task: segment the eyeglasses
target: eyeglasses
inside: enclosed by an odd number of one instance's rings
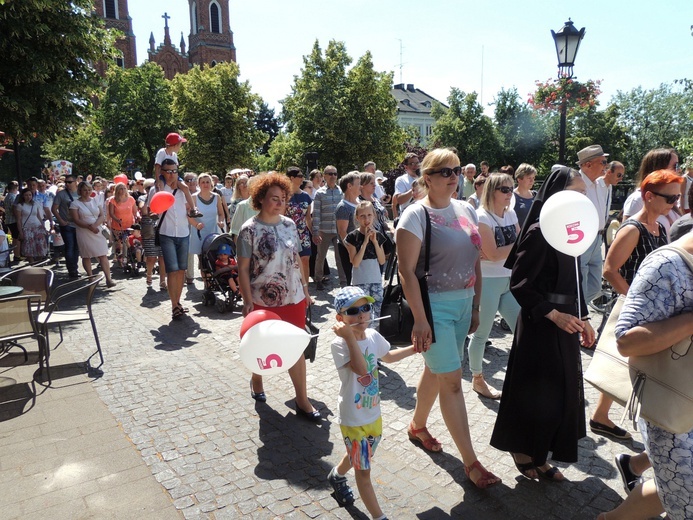
[[[290,178],[294,178],[301,177],[303,176],[299,173],[291,173],[286,175]]]
[[[197,181],[193,178],[185,178],[184,181],[187,182],[195,182]]]
[[[71,181],[65,181],[66,184],[70,184],[76,182],[73,180],[69,180]]]
[[[667,204],[674,204],[679,200],[681,195],[679,194],[671,195],[663,194],[653,191],[650,192],[654,194],[664,198]]]
[[[177,173],[178,171],[178,169],[162,169],[163,172],[168,173]]]
[[[361,313],[367,313],[371,312],[372,306],[369,302],[358,307],[350,307],[346,309],[343,313],[349,316],[356,316]]]
[[[679,164],[678,162],[674,164],[674,171],[678,171],[679,169]]]
[[[444,178],[448,178],[454,175],[458,176],[462,173],[462,168],[458,166],[453,168],[442,168],[437,171],[430,172],[429,175],[440,174]]]
[[[324,175],[327,176],[335,176],[338,174],[335,172],[325,172]]]
[[[624,174],[623,172],[620,172],[616,174],[617,178],[622,178]]]
[[[506,194],[510,194],[513,190],[513,188],[511,187],[505,186],[501,186],[496,188],[497,191],[501,191],[501,193]]]

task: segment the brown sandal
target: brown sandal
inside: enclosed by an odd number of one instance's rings
[[[465,466],[465,473],[467,477],[471,480],[470,473],[476,469],[480,473],[480,477],[475,481],[477,482],[472,481],[478,489],[484,489],[488,487],[502,482],[500,478],[495,476],[495,475],[484,468],[478,460],[470,466]]]
[[[439,441],[432,436],[426,427],[415,429],[413,427],[413,423],[410,423],[407,432],[408,436],[411,441],[420,445],[427,451],[435,453],[442,451],[442,446]],[[424,439],[419,437],[419,434],[424,434],[428,437]]]

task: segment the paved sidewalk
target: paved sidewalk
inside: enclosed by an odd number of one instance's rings
[[[360,500],[349,510],[338,507],[325,478],[330,469],[341,458],[344,450],[338,428],[333,422],[339,384],[329,350],[333,317],[329,293],[317,293],[313,319],[322,330],[316,362],[308,367],[309,396],[326,419],[317,426],[294,415],[291,382],[286,374],[266,378],[267,404],[256,403],[249,397],[249,376],[237,353],[241,316],[202,306],[202,283],[198,280],[183,293],[192,314],[179,322],[170,322],[170,307],[163,292],[147,290],[143,278],[127,279],[117,276],[118,288],[96,292],[95,314],[106,361],[102,378],[90,379],[78,364],[93,352],[93,338],[88,325],[66,329],[65,342],[52,355],[54,387],[40,391],[32,405],[28,382],[36,365],[10,368],[19,358],[0,358],[0,376],[15,378],[19,384],[0,389],[0,508],[3,518],[38,516],[49,518],[305,518],[369,518]],[[590,434],[580,442],[580,463],[568,466],[560,464],[568,483],[532,482],[519,476],[509,456],[488,445],[499,403],[481,399],[471,389],[470,374],[466,366],[463,384],[475,447],[483,464],[503,478],[503,483],[483,492],[466,479],[460,459],[436,405],[428,427],[444,446],[442,454],[429,454],[407,440],[406,430],[415,403],[415,386],[423,364],[418,355],[385,367],[381,372],[384,435],[371,472],[382,507],[391,519],[461,518],[499,520],[532,518],[591,519],[619,504],[624,494],[612,457],[620,452],[635,453],[643,448],[637,433],[634,442],[618,443]],[[495,326],[491,346],[487,348],[485,373],[492,386],[501,388],[511,339]],[[584,386],[589,406],[596,404],[596,392],[588,385]],[[583,350],[583,365],[586,369],[591,354]],[[348,479],[358,496],[352,474]]]

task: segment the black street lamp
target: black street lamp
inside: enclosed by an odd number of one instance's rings
[[[551,31],[555,44],[558,61],[558,79],[564,78],[569,79],[573,77],[573,67],[580,43],[585,33],[585,27],[578,31],[574,26],[573,22],[569,19],[558,32]],[[566,125],[567,102],[564,98],[561,105],[559,140],[559,163],[564,165],[566,160],[565,153]]]

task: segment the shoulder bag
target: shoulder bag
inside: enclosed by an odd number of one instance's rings
[[[403,291],[397,268],[397,255],[394,251],[389,260],[385,272],[389,274],[387,285],[384,291],[381,312],[381,316],[392,316],[380,322],[380,334],[393,345],[408,345],[412,344],[411,337],[414,321],[412,313]],[[426,217],[424,275],[418,279],[422,302],[428,322],[431,328],[432,338],[432,343],[435,343],[435,334],[427,281],[429,274],[431,232],[430,215],[424,207]],[[393,283],[397,275],[397,284]]]
[[[312,317],[311,306],[309,305],[306,309],[306,314],[305,331],[312,336],[304,352],[304,358],[312,363],[315,361],[317,350],[318,336],[319,330],[312,322]]]
[[[621,295],[615,304],[600,338],[589,367],[584,376],[586,380],[601,392],[626,408],[620,423],[628,417],[636,430],[639,417],[670,432],[677,434],[693,431],[693,337],[687,337],[667,349],[652,355],[624,357],[618,352],[614,330],[626,296]],[[693,256],[681,248],[674,245],[669,245],[658,248],[676,251],[693,271]]]

